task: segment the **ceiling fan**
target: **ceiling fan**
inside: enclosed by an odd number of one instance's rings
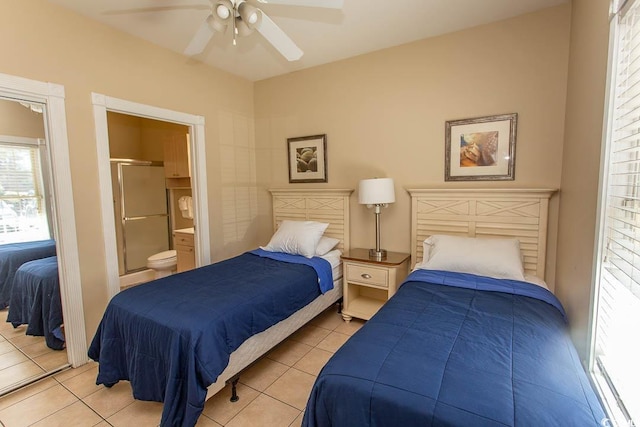
[[[211,11],[199,28],[184,51],[184,55],[193,56],[203,51],[213,36],[215,32],[224,33],[227,27],[231,27],[233,32],[233,42],[235,46],[237,36],[246,36],[256,30],[270,43],[289,61],[297,61],[304,53],[283,30],[261,10],[246,0],[211,0]],[[342,8],[343,0],[257,0],[260,4],[275,4],[297,6],[318,7],[336,9]]]

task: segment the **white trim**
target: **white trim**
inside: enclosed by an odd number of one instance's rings
[[[68,360],[72,366],[76,367],[88,362],[85,326],[75,221],[66,120],[64,87],[60,85],[0,74],[0,95],[46,104],[45,115],[46,124],[45,129],[49,142],[49,150],[51,157],[51,183],[53,195],[53,220],[57,249],[60,285]]]
[[[5,135],[0,135],[0,142],[10,144],[21,145],[25,146],[26,145],[33,146],[37,147],[41,145],[42,139],[38,138],[26,137],[15,136]]]
[[[618,43],[618,19],[612,19],[610,23],[608,65],[607,69],[606,88],[603,123],[598,190],[598,194],[596,215],[592,276],[590,293],[589,322],[587,334],[587,360],[584,366],[594,379],[595,355],[595,337],[597,329],[597,304],[599,296],[599,288],[598,284],[601,271],[600,264],[602,257],[602,244],[605,240],[605,224],[608,186],[610,133],[613,128],[613,116],[611,109],[615,102],[615,89],[613,85],[616,73],[616,55]]]
[[[112,194],[107,116],[107,111],[111,111],[141,117],[185,125],[190,127],[190,143],[195,234],[196,266],[206,265],[210,263],[209,221],[207,205],[207,187],[205,157],[204,117],[165,109],[115,98],[92,92],[92,99],[94,114],[98,160],[98,171],[101,197],[101,207],[107,272],[108,292],[110,298],[120,291],[120,282],[118,270],[117,249]]]

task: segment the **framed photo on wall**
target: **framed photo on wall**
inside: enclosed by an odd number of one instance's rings
[[[478,181],[515,180],[515,149],[517,125],[517,113],[449,121],[446,122],[445,131],[445,181]]]
[[[327,141],[326,134],[291,138],[287,139],[288,148],[289,182],[296,183],[327,182]]]

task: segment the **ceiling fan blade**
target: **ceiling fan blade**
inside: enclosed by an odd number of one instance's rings
[[[274,4],[294,6],[319,7],[321,8],[342,9],[344,0],[258,0],[258,2],[265,4]]]
[[[300,59],[303,55],[303,51],[288,37],[284,31],[273,22],[265,13],[261,13],[262,18],[256,28],[264,38],[272,44],[287,60],[292,61]]]
[[[190,56],[196,55],[202,52],[211,39],[214,33],[210,25],[210,22],[213,18],[212,14],[207,16],[207,17],[200,26],[194,36],[185,49],[184,52],[185,55]]]
[[[212,6],[208,5],[199,5],[185,5],[163,6],[152,7],[138,8],[124,9],[118,10],[110,10],[102,12],[103,15],[122,15],[140,13],[145,13],[160,12],[178,10],[210,10]]]

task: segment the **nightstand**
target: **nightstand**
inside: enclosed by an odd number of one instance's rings
[[[393,252],[388,252],[386,259],[381,261],[369,259],[369,249],[352,249],[341,256],[343,263],[343,291],[344,305],[342,311],[343,319],[348,322],[354,317],[362,319],[369,320],[390,297],[394,295],[399,286],[408,274],[410,254]]]

